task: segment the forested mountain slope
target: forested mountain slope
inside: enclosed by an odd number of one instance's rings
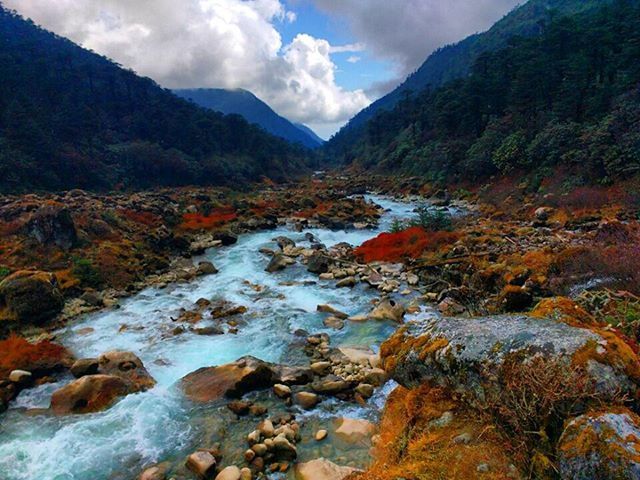
[[[558,166],[569,169],[581,180],[602,182],[637,172],[640,168],[640,10],[636,0],[617,0],[610,5],[576,15],[555,18],[539,36],[514,39],[506,48],[481,55],[475,63],[470,75],[401,102],[392,111],[380,113],[367,123],[364,134],[346,148],[344,158],[367,167],[415,174],[441,181],[478,179],[515,170],[543,175]]]
[[[262,175],[280,179],[288,172],[301,170],[305,161],[305,152],[251,125],[239,116],[227,116],[203,109],[177,97],[148,79],[142,78],[112,62],[38,27],[0,5],[0,192],[74,188],[107,189],[115,187],[137,188],[167,185],[235,183],[259,179]]]

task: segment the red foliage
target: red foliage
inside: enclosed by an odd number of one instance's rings
[[[294,213],[294,217],[310,218],[317,214],[324,214],[328,212],[332,206],[332,203],[319,203],[316,207]]]
[[[65,348],[59,345],[47,341],[43,341],[36,344],[32,344],[22,337],[16,335],[12,335],[5,340],[0,341],[0,378],[8,376],[12,370],[21,369],[28,371],[36,371],[41,368],[52,368],[56,365],[63,363],[69,358],[69,354]]]
[[[617,194],[609,189],[598,187],[579,187],[568,194],[561,196],[558,200],[559,206],[567,207],[575,209],[596,209],[601,208],[613,202],[616,198]]]
[[[183,230],[204,230],[213,229],[236,219],[237,215],[233,209],[233,207],[221,207],[211,211],[210,215],[204,215],[200,213],[188,213],[183,215],[183,223],[179,226]]]
[[[443,245],[452,243],[458,240],[459,234],[451,232],[440,231],[438,232],[427,232],[419,227],[413,227],[398,233],[382,233],[377,237],[364,243],[354,251],[357,258],[362,261],[369,262],[380,261],[397,262],[410,258],[414,259],[420,257],[426,250],[435,250]]]
[[[136,211],[128,209],[123,209],[119,212],[123,217],[138,224],[149,226],[157,226],[161,223],[160,221],[160,217],[150,212],[142,211]]]

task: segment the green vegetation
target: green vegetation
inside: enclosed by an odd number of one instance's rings
[[[102,286],[104,282],[101,274],[94,266],[90,260],[81,258],[74,258],[72,271],[74,276],[80,281],[83,287],[98,288]]]
[[[419,227],[426,231],[450,231],[452,227],[452,221],[450,215],[441,210],[435,209],[427,205],[423,205],[416,208],[417,217],[407,221],[403,221],[397,218],[393,220],[389,230],[392,233],[398,233],[413,227]]]
[[[267,176],[275,180],[287,178],[292,172],[305,172],[307,152],[267,133],[236,115],[227,116],[201,108],[177,97],[148,79],[140,77],[105,58],[83,49],[69,41],[44,30],[0,5],[0,73],[0,192],[81,188],[90,189],[139,188],[196,184],[240,184]]]
[[[7,277],[12,272],[6,267],[0,267],[0,281]]]
[[[556,17],[537,36],[514,38],[506,48],[481,54],[467,77],[450,82],[435,90],[426,90],[415,96],[408,96],[391,111],[380,113],[367,123],[365,133],[344,149],[343,161],[360,163],[363,167],[422,176],[434,182],[482,180],[496,174],[537,172],[544,168],[551,171],[560,165],[585,183],[605,183],[634,174],[640,170],[640,10],[637,0],[618,0],[601,8],[572,16]]]

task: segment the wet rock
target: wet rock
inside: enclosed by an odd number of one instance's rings
[[[359,384],[355,389],[356,392],[360,394],[363,398],[369,398],[373,395],[374,391],[374,387],[372,385],[368,384]]]
[[[212,478],[215,473],[216,465],[216,459],[210,452],[204,451],[199,451],[190,455],[187,459],[186,464],[187,468],[195,474],[199,479],[206,480]]]
[[[103,296],[99,293],[94,291],[86,291],[81,295],[80,299],[86,304],[93,307],[100,307],[104,306],[104,300]]]
[[[80,414],[96,412],[109,408],[112,405],[121,397],[131,393],[130,386],[127,382],[118,376],[108,375],[90,375],[79,379],[54,392],[51,398],[51,403],[50,408],[57,414]]]
[[[588,480],[593,479],[607,480],[626,479],[640,479],[640,460],[637,455],[640,450],[640,417],[625,409],[609,412],[596,412],[583,415],[574,419],[568,423],[560,439],[557,447],[559,468],[562,479]]]
[[[250,469],[246,467],[240,470],[240,480],[251,480],[253,479],[253,475]]]
[[[225,300],[219,300],[210,305],[211,317],[217,319],[225,318],[237,315],[241,315],[247,312],[247,307],[241,305],[237,305]]]
[[[349,316],[345,313],[340,311],[329,305],[319,305],[318,304],[317,309],[318,312],[327,313],[342,320],[346,320]]]
[[[368,421],[359,419],[342,418],[337,421],[337,427],[335,431],[336,437],[345,442],[353,445],[358,444],[362,445],[370,443],[372,437],[376,429],[375,425]]]
[[[314,374],[321,376],[325,375],[329,373],[331,367],[331,363],[326,361],[321,361],[319,362],[315,362],[310,365],[310,367]]]
[[[23,387],[29,385],[33,381],[33,377],[32,373],[24,370],[12,370],[9,375],[9,380],[14,383],[18,385]]]
[[[336,285],[337,288],[350,288],[354,287],[357,283],[357,281],[355,277],[351,276],[349,276],[337,282]]]
[[[321,441],[325,439],[328,435],[328,434],[327,430],[322,429],[317,431],[314,437],[316,441]]]
[[[213,234],[214,240],[220,241],[223,246],[229,246],[234,244],[238,242],[238,237],[234,234],[229,231],[220,231],[222,232],[217,232]]]
[[[221,471],[215,478],[215,480],[241,480],[241,474],[240,469],[236,466],[228,466]]]
[[[354,468],[339,466],[323,458],[321,458],[308,462],[296,464],[295,470],[296,480],[342,480],[354,473],[360,471]]]
[[[68,209],[57,205],[46,205],[37,210],[32,216],[26,226],[27,234],[41,244],[46,245],[55,245],[64,250],[69,250],[77,244],[78,236],[74,222]]]
[[[87,375],[93,375],[98,373],[99,365],[98,359],[92,358],[88,358],[86,359],[80,359],[73,363],[70,370],[72,374],[75,378],[80,378]]]
[[[239,416],[244,416],[249,414],[251,406],[254,405],[249,401],[238,400],[230,402],[226,406],[234,413]]]
[[[294,394],[294,399],[295,403],[305,410],[309,410],[315,407],[319,403],[320,399],[318,395],[314,393],[308,392],[299,392]]]
[[[345,324],[344,320],[342,320],[336,317],[331,316],[324,319],[323,322],[324,326],[336,330],[341,330],[344,328]]]
[[[382,300],[368,315],[369,319],[380,321],[391,321],[402,324],[405,313],[405,308],[400,304],[392,300]]]
[[[334,375],[330,375],[315,382],[311,386],[315,392],[329,395],[339,393],[349,389],[350,387],[350,383]]]
[[[197,272],[198,275],[208,275],[217,274],[218,272],[217,268],[216,268],[212,262],[206,261],[202,261],[198,263]]]
[[[282,399],[285,399],[290,397],[292,392],[291,393],[291,388],[285,385],[280,384],[276,384],[273,388],[274,394],[278,397]]]
[[[267,273],[272,273],[283,270],[288,266],[296,262],[291,258],[277,252],[271,259],[265,270]]]
[[[276,373],[273,365],[252,357],[244,357],[234,362],[226,365],[215,367],[204,367],[189,374],[181,379],[181,386],[187,397],[194,401],[201,402],[209,402],[226,398],[238,398],[248,392],[270,387],[275,383]]]
[[[193,333],[203,336],[222,335],[224,334],[224,331],[219,327],[213,326],[208,327],[196,328],[192,329]]]
[[[282,459],[291,460],[295,460],[297,457],[297,450],[295,446],[286,436],[285,434],[280,434],[273,438],[273,446],[277,456]]]
[[[278,246],[281,250],[283,250],[287,247],[294,247],[296,246],[295,242],[287,237],[283,236],[279,236],[279,237],[273,239],[272,241],[276,242]]]
[[[299,367],[280,365],[273,365],[272,367],[275,373],[274,380],[278,383],[290,386],[293,385],[304,385],[312,381],[313,377],[313,373],[310,368],[304,367]]]
[[[312,273],[319,274],[327,273],[332,263],[332,261],[323,253],[314,253],[308,260],[307,266],[307,270]]]
[[[145,391],[155,386],[155,381],[148,372],[139,358],[134,354],[130,352],[120,351],[112,351],[101,355],[98,359],[98,370],[100,374],[118,376],[128,383],[131,392]]]
[[[59,289],[54,275],[45,272],[29,271],[18,271],[5,278],[0,284],[0,321],[5,320],[39,325],[51,319],[61,312],[64,305],[64,299]]]
[[[139,475],[139,480],[166,480],[166,476],[169,466],[169,465],[165,463],[150,467],[144,470],[140,476]]]

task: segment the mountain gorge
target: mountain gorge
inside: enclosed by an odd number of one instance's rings
[[[306,154],[303,150],[269,134],[238,116],[228,116],[200,108],[161,88],[150,79],[146,79],[41,28],[0,6],[0,69],[2,75],[0,93],[0,191],[21,191],[37,189],[108,189],[116,187],[140,188],[163,185],[210,184],[255,181],[264,176],[276,179],[286,177],[290,171],[305,171]]]
[[[277,114],[273,109],[250,92],[242,89],[231,90],[225,89],[203,89],[185,89],[173,90],[177,95],[202,107],[226,114],[236,114],[241,116],[250,123],[258,125],[271,134],[284,139],[292,143],[302,145],[310,149],[318,148],[325,142],[305,125],[298,125]]]

